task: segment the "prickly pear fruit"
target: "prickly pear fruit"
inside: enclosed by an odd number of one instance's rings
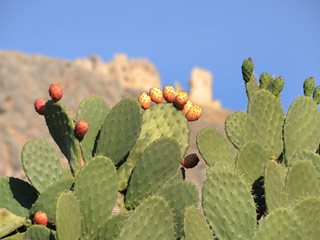
[[[175,96],[175,91],[173,86],[165,86],[163,90],[163,96],[166,101],[170,103],[174,102],[176,95]]]
[[[253,73],[254,66],[253,62],[251,58],[247,58],[247,59],[243,61],[242,68],[242,72],[243,78],[245,82],[249,82]]]
[[[191,102],[189,99],[185,105],[184,105],[182,110],[185,115],[187,114],[187,113],[193,106],[192,102]]]
[[[195,167],[198,163],[199,162],[199,158],[198,158],[197,154],[193,153],[194,154],[190,154],[183,158],[180,162],[181,165],[186,168],[191,168]]]
[[[186,92],[184,91],[179,91],[176,96],[174,101],[175,105],[182,109],[185,104],[186,104],[188,100],[188,96]]]
[[[140,94],[138,98],[138,100],[140,104],[143,109],[149,109],[151,105],[151,99],[149,95],[145,92],[144,92]]]
[[[315,103],[318,104],[320,103],[320,86],[318,86],[314,89],[313,94],[313,98]]]
[[[82,139],[87,132],[89,127],[87,122],[84,120],[79,120],[76,125],[75,129],[75,133],[78,138],[81,139]]]
[[[163,100],[163,95],[161,90],[157,87],[154,87],[150,89],[149,92],[149,96],[150,96],[152,101],[158,104],[158,103],[162,103],[164,99]]]
[[[44,100],[40,98],[39,98],[37,99],[36,99],[34,103],[34,107],[37,113],[41,115],[43,115],[44,114],[45,106],[46,103],[45,100]]]
[[[192,105],[194,106],[187,112],[186,117],[188,120],[189,121],[195,121],[199,119],[201,115],[201,113],[202,111],[200,106],[195,104],[196,105]]]
[[[45,213],[41,211],[37,211],[34,215],[34,216],[33,220],[35,224],[46,226],[47,226],[48,221],[48,217],[47,217],[46,213]]]
[[[305,96],[311,96],[312,92],[313,93],[315,86],[315,81],[313,77],[310,77],[305,80],[303,85],[304,93]]]
[[[50,85],[49,90],[49,94],[52,99],[52,100],[57,101],[58,101],[62,98],[63,94],[63,90],[60,84],[58,83],[54,83]]]

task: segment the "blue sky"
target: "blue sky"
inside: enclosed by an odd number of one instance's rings
[[[314,0],[259,0],[226,1],[202,0],[177,0],[149,1],[145,0],[125,1],[101,1],[93,0],[89,1],[61,0],[50,1],[20,0],[0,0],[0,50],[16,50],[28,53],[38,53],[59,58],[72,59],[97,54],[107,61],[116,53],[125,52],[131,57],[141,57],[150,59],[159,70],[163,85],[172,84],[178,80],[187,89],[187,81],[192,67],[197,66],[210,70],[214,76],[214,98],[219,99],[224,107],[234,110],[243,110],[246,106],[246,98],[241,73],[241,62],[250,55],[255,63],[255,73],[267,72],[284,77],[286,82],[281,100],[286,110],[293,99],[302,93],[302,85],[305,78],[313,76],[320,85],[320,1]]]

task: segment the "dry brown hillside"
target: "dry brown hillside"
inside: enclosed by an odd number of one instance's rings
[[[28,55],[17,52],[1,51],[0,56],[0,127],[1,131],[0,140],[0,152],[1,156],[0,175],[23,176],[20,163],[20,154],[22,147],[25,142],[34,138],[50,138],[43,118],[36,114],[33,108],[34,99],[40,97],[47,99],[47,89],[51,82],[60,82],[65,90],[64,102],[73,115],[82,98],[92,95],[103,96],[111,107],[123,97],[135,97],[142,91],[147,90],[153,86],[161,86],[160,77],[154,65],[147,60],[137,59],[130,59],[125,55],[116,55],[110,62],[105,62],[96,56],[72,61],[51,58],[39,55]],[[198,121],[190,123],[191,131],[191,144],[189,152],[195,152],[195,134],[201,129],[208,126],[223,129],[223,124],[226,117],[230,112],[220,107],[219,102],[213,100],[211,91],[212,79],[211,74],[203,69],[195,68],[190,75],[190,96],[203,107],[203,117]],[[189,177],[199,183],[204,172],[204,164],[200,163],[197,167],[188,173]]]

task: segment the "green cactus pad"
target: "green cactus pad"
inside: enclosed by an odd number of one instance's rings
[[[247,142],[240,150],[237,156],[236,161],[236,169],[240,171],[243,175],[243,177],[249,186],[251,186],[259,177],[264,175],[265,164],[266,164],[269,158],[268,153],[264,150],[265,149],[255,142]]]
[[[64,192],[66,193],[61,193],[57,201],[56,223],[57,235],[59,239],[72,240],[79,240],[81,233],[81,220],[80,207],[77,199],[73,196],[72,192]]]
[[[125,201],[126,206],[130,208],[134,208],[146,195],[154,193],[175,174],[179,166],[180,162],[180,150],[178,143],[173,139],[162,137],[152,143],[143,153],[135,168],[131,177]]]
[[[267,73],[262,73],[260,76],[260,80],[259,78],[260,84],[260,89],[263,89],[268,90],[272,84],[273,80],[273,76],[272,78],[271,74]]]
[[[69,162],[72,171],[75,173],[80,169],[81,154],[79,141],[77,139],[74,134],[74,130],[75,126],[73,121],[69,114],[65,108],[61,103],[52,101],[48,101],[45,106],[44,116],[50,133],[56,143]]]
[[[29,228],[28,229],[25,233],[24,240],[55,240],[54,234],[47,228],[43,226],[39,225],[34,225]]]
[[[140,159],[142,154],[147,147],[154,141],[161,137],[167,137],[176,139],[179,144],[180,150],[180,159],[184,156],[189,145],[189,137],[190,131],[188,126],[188,122],[182,112],[177,110],[172,104],[166,103],[158,104],[153,106],[149,109],[144,111],[143,116],[143,121],[140,135],[136,144],[130,153],[126,162],[120,167],[118,171],[119,179],[119,190],[124,190],[127,186],[128,181],[137,161]]]
[[[91,160],[97,136],[108,113],[110,109],[106,102],[101,98],[97,96],[91,96],[93,97],[88,97],[81,101],[77,112],[76,121],[77,122],[80,120],[84,120],[88,123],[89,127],[88,131],[80,143],[83,158],[87,161]]]
[[[280,77],[275,78],[271,86],[271,91],[274,96],[279,97],[280,94],[284,86],[284,81],[283,77],[280,76]]]
[[[103,156],[99,156],[92,159],[79,173],[76,179],[74,190],[76,198],[79,200],[82,217],[82,239],[87,239],[89,240],[93,239],[97,231],[108,217],[111,213],[116,200],[117,192],[117,178],[115,166],[111,160]]]
[[[119,237],[120,232],[126,221],[129,217],[131,213],[132,212],[123,212],[118,215],[110,216],[107,220],[99,230],[94,240],[102,240],[117,239],[118,235]]]
[[[282,165],[274,161],[268,161],[266,165],[264,177],[265,195],[266,202],[267,206],[267,210],[269,213],[279,208],[288,206],[288,198],[287,193],[285,189],[285,180],[287,175],[288,169]]]
[[[313,77],[310,77],[305,80],[303,85],[304,93],[305,96],[310,97],[314,90],[315,86],[315,81]]]
[[[174,226],[173,215],[170,208],[168,203],[161,197],[155,196],[146,199],[141,203],[129,217],[125,223],[120,233],[118,240],[147,240],[152,239],[171,240],[175,239],[174,232]]]
[[[301,231],[302,230],[298,220],[294,213],[289,209],[281,208],[276,210],[270,214],[263,220],[255,234],[253,240],[268,240],[272,239],[283,240],[295,240],[310,239],[308,238],[302,238]]]
[[[256,223],[256,212],[254,200],[251,194],[251,189],[248,187],[243,178],[234,172],[217,170],[212,170],[208,171],[206,180],[204,184],[203,193],[203,208],[208,222],[215,234],[220,239],[230,240],[237,239],[251,239],[255,229]]]
[[[294,162],[300,160],[311,160],[314,165],[320,177],[320,155],[314,152],[313,152],[306,150],[298,154],[293,156],[292,158],[292,162]]]
[[[27,216],[32,205],[37,199],[37,191],[28,183],[20,179],[12,177],[0,177],[0,208],[4,208],[16,215],[24,217]]]
[[[97,155],[102,155],[108,157],[113,160],[114,163],[117,164],[126,156],[134,145],[139,135],[141,128],[142,119],[141,112],[141,108],[138,102],[134,100],[130,99],[126,99],[121,101],[115,106],[111,109],[104,122],[101,131],[97,147]]]
[[[225,122],[225,129],[227,136],[229,139],[237,149],[241,148],[251,137],[250,136],[251,132],[248,123],[248,114],[245,112],[236,112],[228,116]]]
[[[282,132],[284,121],[284,113],[281,106],[280,101],[268,91],[264,90],[260,90],[257,94],[254,95],[249,103],[248,110],[249,120],[248,118],[251,134],[251,141],[255,141],[269,152],[270,156],[276,159],[279,157],[282,152],[283,148]]]
[[[56,221],[56,207],[58,198],[61,193],[65,191],[69,191],[72,185],[73,185],[74,179],[70,177],[71,178],[62,179],[56,182],[51,186],[46,189],[39,197],[35,203],[32,207],[30,211],[31,215],[38,211],[42,211],[46,213],[48,217],[49,222],[51,223],[55,223]]]
[[[224,167],[233,169],[235,164],[235,152],[232,146],[223,135],[213,128],[205,128],[198,133],[196,142],[200,153],[208,165],[212,167],[213,166],[216,168]]]
[[[296,201],[300,198],[304,196],[318,196],[320,192],[319,189],[319,176],[312,162],[308,160],[299,160],[294,163],[289,169],[286,180],[286,190],[288,194],[288,198],[291,203]]]
[[[4,240],[24,240],[25,233],[17,233],[15,234],[5,238],[2,239]]]
[[[306,150],[314,152],[316,151],[319,145],[320,141],[320,115],[317,106],[310,97],[301,96],[296,98],[289,108],[285,122],[284,129],[284,136],[285,158],[288,165],[292,164],[293,160],[293,156],[297,154],[301,154],[301,152]]]
[[[6,209],[2,208],[0,208],[0,238],[1,238],[5,236],[22,226],[26,224],[26,219],[23,217],[17,216]]]
[[[21,157],[22,165],[27,177],[32,184],[40,193],[53,184],[59,177],[63,170],[59,157],[52,146],[44,139],[37,139],[28,142],[23,146]]]
[[[185,209],[184,220],[184,234],[185,240],[212,240],[214,239],[213,234],[210,229],[203,214],[197,207],[193,206],[190,206]]]
[[[185,181],[181,181],[173,184],[166,185],[158,194],[164,197],[164,198],[169,204],[172,210],[174,215],[175,229],[176,235],[179,239],[183,234],[183,228],[184,216],[185,208],[191,205],[198,206],[198,192],[194,184]]]
[[[301,231],[304,238],[304,239],[313,240],[318,240],[320,235],[320,201],[319,197],[308,197],[299,202],[293,207],[293,211],[297,216],[302,226]]]

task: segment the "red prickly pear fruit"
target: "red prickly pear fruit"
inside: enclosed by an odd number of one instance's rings
[[[37,99],[36,99],[34,103],[34,107],[37,113],[41,115],[43,115],[44,114],[45,106],[46,103],[45,100],[44,100],[40,98],[39,98]]]
[[[174,102],[176,96],[175,91],[173,86],[165,86],[163,90],[163,96],[166,101],[170,103]]]
[[[181,109],[183,109],[183,106],[187,103],[188,99],[188,96],[186,92],[184,91],[179,91],[176,96],[174,102],[177,107]]]
[[[48,221],[48,217],[47,217],[46,213],[45,213],[41,211],[37,211],[34,215],[34,216],[33,220],[35,224],[46,226],[47,226]]]
[[[198,120],[201,116],[201,111],[202,113],[201,107],[199,105],[195,105],[187,112],[186,117],[188,120],[189,121],[194,121]]]
[[[79,120],[76,125],[75,129],[75,133],[78,138],[81,139],[84,137],[87,132],[89,128],[89,127],[88,123],[84,120]]]
[[[197,154],[193,153],[194,154],[190,154],[183,158],[180,162],[181,165],[186,168],[191,168],[195,167],[198,163],[199,162],[199,158],[198,158]]]
[[[63,94],[63,90],[60,84],[56,83],[52,83],[54,84],[51,84],[49,90],[49,94],[52,99],[52,100],[57,101],[58,101],[62,98]]]
[[[182,110],[185,115],[187,114],[187,113],[193,106],[192,102],[191,102],[189,99],[185,105],[184,105]]]
[[[138,98],[138,100],[140,104],[143,109],[149,109],[151,105],[151,99],[149,95],[145,92],[144,92],[140,94]]]
[[[154,87],[150,89],[149,92],[149,96],[150,96],[152,101],[158,104],[163,102],[164,101],[162,92],[158,87]]]

